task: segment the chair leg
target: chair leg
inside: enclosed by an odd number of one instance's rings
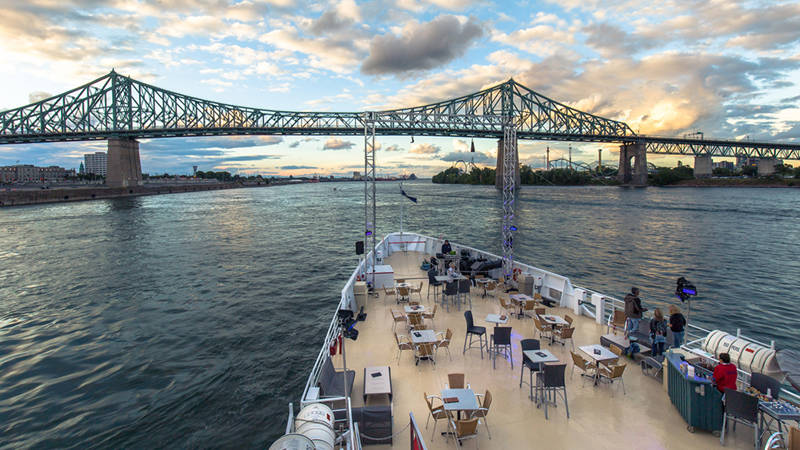
[[[531,399],[533,399],[534,395],[533,390],[533,371],[531,370],[529,370],[529,390],[530,388],[529,397]]]
[[[725,433],[727,428],[727,414],[724,414],[723,419],[722,429],[720,435],[720,445],[724,446]]]
[[[569,420],[569,411],[568,404],[566,387],[564,387],[563,390],[564,399],[566,412],[567,417]]]
[[[626,393],[623,379],[620,377],[619,379],[623,389],[623,394],[626,395]]]
[[[757,425],[755,426],[754,427],[754,444],[756,449],[758,449],[759,445],[759,430]]]
[[[491,441],[491,434],[488,425],[488,423],[486,415],[484,415],[483,418],[487,431],[488,437]],[[476,440],[476,446],[477,444],[477,438]]]
[[[521,366],[520,377],[519,386],[521,389],[522,383],[522,379],[524,370],[524,366],[525,365]]]
[[[548,397],[546,389],[543,393],[543,398],[545,417],[547,421],[548,419],[548,402],[549,404]]]
[[[497,348],[494,344],[493,337],[493,335],[490,339],[492,343],[491,348],[492,346],[492,357],[493,369],[496,369],[496,360]]]

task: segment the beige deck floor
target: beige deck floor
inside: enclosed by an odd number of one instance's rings
[[[424,360],[415,366],[412,352],[404,351],[398,364],[396,346],[392,332],[391,308],[398,308],[393,297],[385,300],[381,294],[380,298],[370,297],[366,309],[368,320],[358,325],[360,334],[356,342],[347,341],[348,368],[356,371],[352,397],[354,406],[362,406],[364,366],[390,365],[392,374],[394,429],[395,434],[408,425],[408,411],[413,412],[429,449],[456,448],[452,439],[446,440],[439,432],[447,427],[443,419],[437,426],[436,435],[432,436],[433,422],[425,429],[428,411],[422,392],[439,395],[450,372],[464,372],[468,383],[477,394],[490,389],[494,399],[487,419],[492,435],[491,441],[482,422],[479,426],[479,439],[465,442],[463,448],[478,448],[627,449],[721,449],[718,438],[706,431],[688,432],[687,425],[669,399],[661,383],[643,375],[639,366],[629,359],[624,376],[626,396],[616,383],[594,386],[576,373],[570,378],[572,368],[569,345],[542,343],[543,348],[549,349],[567,365],[567,384],[570,418],[566,418],[563,402],[549,412],[549,420],[545,420],[544,412],[528,399],[528,386],[519,387],[521,352],[519,343],[521,339],[534,337],[532,319],[511,319],[514,367],[512,371],[508,361],[498,358],[496,370],[486,354],[482,360],[478,348],[462,353],[465,331],[464,312],[451,307],[448,314],[440,306],[435,319],[435,331],[454,330],[451,361],[444,350],[440,352],[435,365]],[[432,306],[433,298],[426,300],[427,283],[426,274],[418,268],[424,255],[414,252],[394,253],[385,263],[393,266],[396,277],[424,279],[423,304]],[[548,307],[548,313],[563,315],[567,313],[576,318],[575,346],[599,343],[599,337],[606,330],[587,317],[577,317],[566,309]],[[484,300],[477,291],[473,293],[472,308],[476,325],[486,325],[488,335],[493,325],[484,321],[487,313],[501,312],[498,301],[490,296]],[[742,426],[726,437],[726,448],[752,448],[752,429]],[[407,430],[395,437],[393,447],[409,448],[409,434]],[[380,395],[384,398],[369,399],[370,404],[389,401]],[[398,324],[398,333],[406,333],[403,324]],[[337,357],[334,364],[340,368],[341,360]],[[376,449],[390,446],[369,446]]]

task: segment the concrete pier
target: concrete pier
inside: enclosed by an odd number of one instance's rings
[[[757,174],[760,176],[766,176],[771,175],[775,173],[775,166],[777,163],[775,159],[769,158],[762,158],[758,160]]]
[[[711,156],[696,156],[694,162],[694,174],[695,178],[704,178],[711,177],[713,173],[712,166],[712,160]]]
[[[142,184],[141,165],[139,151],[139,142],[132,138],[112,139],[108,139],[107,168],[106,184],[110,187],[127,187],[138,186]]]
[[[503,166],[504,140],[499,138],[497,146],[496,178],[495,182],[496,189],[503,190]],[[518,147],[515,147],[516,158],[515,177],[515,186],[518,187],[521,185],[520,179],[519,162]]]
[[[647,186],[647,170],[646,149],[644,144],[638,143],[626,144],[620,146],[620,155],[618,175],[618,181],[622,184],[637,186]],[[631,159],[634,159],[634,165],[631,164]]]

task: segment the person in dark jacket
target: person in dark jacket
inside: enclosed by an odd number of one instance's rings
[[[652,356],[655,357],[662,355],[665,349],[667,330],[667,323],[660,309],[656,308],[654,311],[653,318],[650,322],[650,334],[652,345]]]
[[[632,333],[636,333],[639,327],[639,323],[642,317],[642,313],[647,310],[642,307],[640,298],[638,297],[640,290],[636,287],[631,287],[631,293],[627,294],[624,299],[625,305],[625,313],[627,318],[626,323],[626,331],[625,336],[627,337]]]
[[[441,249],[441,253],[445,255],[450,253],[452,250],[451,245],[448,240],[445,240],[443,244]]]
[[[669,320],[670,328],[673,334],[673,338],[672,347],[679,348],[682,344],[685,332],[686,320],[677,306],[671,305],[669,308],[670,315]]]

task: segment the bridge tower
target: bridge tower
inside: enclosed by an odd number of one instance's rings
[[[647,174],[646,147],[644,143],[627,143],[620,146],[620,156],[618,174],[618,181],[623,184],[635,186],[647,186]],[[635,159],[632,166],[631,159]]]
[[[503,190],[504,145],[504,140],[499,138],[497,146],[497,153],[496,172],[495,185],[496,189]],[[515,186],[521,186],[520,181],[519,161],[518,152],[518,147],[515,142],[514,148],[515,156],[514,154],[515,178]]]
[[[111,187],[127,187],[138,186],[142,184],[142,175],[138,140],[131,138],[109,138],[108,141],[106,184]]]

